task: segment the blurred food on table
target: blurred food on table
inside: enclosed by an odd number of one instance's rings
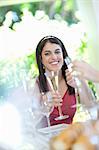
[[[56,136],[52,137],[50,141],[50,150],[95,150],[99,149],[99,128],[98,130],[99,121],[96,121],[90,120],[86,122],[77,122],[70,125],[60,133]]]

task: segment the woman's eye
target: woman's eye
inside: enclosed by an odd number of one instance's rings
[[[54,53],[58,54],[62,52],[61,51],[57,51]]]
[[[45,53],[45,57],[46,56],[50,55],[50,53]]]

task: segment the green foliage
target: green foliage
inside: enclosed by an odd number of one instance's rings
[[[30,55],[26,57],[27,61],[26,65],[27,64],[28,71],[28,75],[32,78],[33,78],[37,77],[38,73],[38,70],[36,62],[35,53],[35,52]]]
[[[77,50],[77,53],[78,57],[83,58],[85,53],[87,50],[87,35],[85,33],[84,36],[81,40],[81,42],[80,46]]]
[[[83,39],[81,39],[81,44],[79,48],[78,50],[77,48],[77,57],[82,59],[83,58],[84,58],[85,53],[87,50],[87,35],[85,34]],[[96,96],[96,89],[94,83],[92,81],[88,81],[88,85],[89,87],[92,91],[95,96]]]
[[[63,20],[67,21],[68,25],[71,25],[73,23],[77,23],[78,21],[78,20],[75,15],[75,10],[76,12],[74,2],[73,0],[61,0],[49,1],[51,0],[47,1],[45,0],[43,1],[34,1],[30,3],[30,2],[23,3],[15,5],[11,5],[0,7],[0,24],[2,24],[2,22],[3,22],[8,11],[12,11],[17,13],[18,19],[17,21],[20,21],[21,19],[21,17],[23,13],[23,11],[27,9],[28,10],[34,15],[36,14],[36,11],[41,10],[42,10],[48,15],[50,19],[54,19],[57,13]]]
[[[92,90],[95,97],[96,97],[96,89],[94,83],[92,81],[88,81],[88,84],[89,86]]]
[[[18,58],[14,60],[7,59],[5,60],[0,61],[0,100],[3,97],[8,96],[9,93],[12,89],[17,87],[22,84],[23,81],[26,81],[30,78],[28,77],[35,78],[37,76],[38,72],[36,65],[35,58],[35,52],[30,55],[26,56],[22,58]]]
[[[79,55],[83,55],[87,47],[87,42],[82,40],[81,41],[81,47],[79,49]]]

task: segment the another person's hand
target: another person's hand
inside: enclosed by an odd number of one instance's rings
[[[94,81],[95,82],[99,82],[99,71],[98,71],[89,64],[86,62],[82,60],[81,61],[75,60],[72,62],[73,66],[72,68],[74,72],[75,71],[79,72],[78,77],[87,79],[88,80]]]
[[[65,69],[67,70],[65,71],[66,75],[67,84],[74,88],[76,88],[77,87],[75,79],[73,75],[73,71],[69,71],[69,69]]]

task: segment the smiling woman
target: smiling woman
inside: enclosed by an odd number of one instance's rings
[[[39,72],[39,75],[36,80],[33,92],[33,97],[35,97],[35,100],[33,100],[33,105],[39,104],[43,101],[44,101],[42,94],[45,95],[49,92],[51,96],[51,100],[52,100],[48,105],[48,106],[51,105],[53,106],[53,112],[52,110],[49,117],[50,121],[50,124],[53,125],[64,123],[70,124],[71,123],[72,123],[74,115],[75,115],[76,108],[74,108],[70,107],[76,103],[74,88],[70,87],[67,83],[66,78],[65,71],[67,67],[64,60],[66,56],[68,56],[67,52],[64,45],[61,40],[54,36],[47,36],[43,38],[42,38],[40,42],[38,44],[36,50],[36,56],[37,64]],[[52,81],[52,78],[55,74],[55,79],[57,83],[55,83],[59,86],[54,91],[48,79],[48,76],[51,81]],[[59,110],[59,106],[62,111],[62,115],[65,116],[69,116],[67,117],[62,117],[62,118],[58,120],[56,119],[59,115],[60,111]],[[38,106],[40,110],[40,105],[38,105]],[[56,77],[57,75],[57,79]]]

